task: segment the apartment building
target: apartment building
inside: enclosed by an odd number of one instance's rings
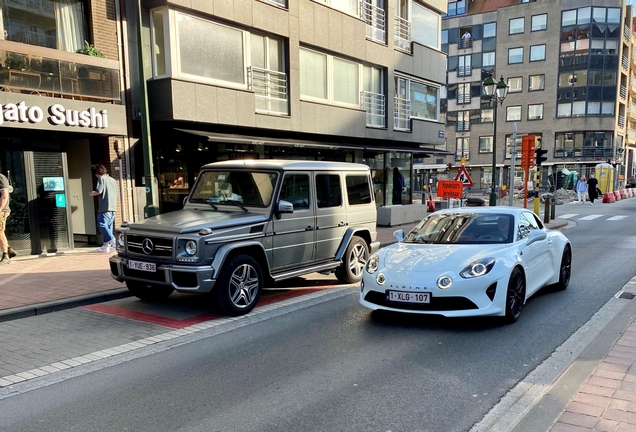
[[[492,181],[493,148],[496,147],[496,186],[507,185],[511,162],[513,123],[517,128],[515,184],[523,184],[519,162],[521,154],[521,135],[539,136],[549,159],[541,165],[543,185],[567,186],[568,174],[588,175],[598,163],[608,162],[616,166],[614,182],[620,186],[634,171],[633,151],[624,151],[627,133],[628,87],[631,83],[630,66],[633,6],[626,6],[625,0],[538,0],[534,1],[504,0],[494,1],[450,2],[442,26],[442,50],[448,53],[448,100],[442,102],[445,114],[448,149],[455,154],[445,160],[457,167],[463,157],[478,189],[490,188]],[[493,105],[482,89],[482,82],[492,73],[497,82],[502,76],[509,86],[508,94],[497,112],[497,136],[494,136]]]
[[[14,189],[11,195],[11,212],[6,231],[11,246],[22,254],[37,254],[72,249],[76,242],[101,244],[101,237],[96,226],[96,200],[88,195],[94,188],[95,179],[91,172],[91,163],[104,164],[120,186],[121,198],[117,214],[119,221],[126,216],[129,202],[126,183],[128,176],[126,157],[128,131],[122,88],[119,42],[119,0],[0,0],[0,159],[0,171],[8,177]],[[103,54],[104,58],[75,52],[86,47],[86,42]],[[97,53],[91,46],[86,52]]]
[[[143,0],[143,28],[148,38],[145,52],[152,144],[159,194],[160,212],[179,209],[202,164],[225,159],[280,158],[358,162],[368,164],[372,169],[378,205],[391,204],[392,170],[396,166],[407,180],[402,199],[406,203],[416,200],[422,189],[420,176],[413,172],[413,159],[431,156],[443,157],[444,123],[440,118],[440,101],[446,80],[446,56],[441,50],[441,15],[446,12],[447,0],[243,0],[201,1]],[[127,9],[134,12],[135,1],[127,0]]]

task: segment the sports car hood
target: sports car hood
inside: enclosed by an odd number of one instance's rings
[[[381,264],[382,268],[403,272],[424,272],[437,271],[442,272],[452,270],[460,271],[466,266],[478,259],[486,257],[496,257],[511,245],[507,244],[486,245],[482,244],[474,245],[434,244],[418,244],[398,243],[381,250]]]
[[[181,234],[193,232],[197,232],[201,229],[206,228],[215,229],[226,228],[263,222],[267,222],[268,218],[267,215],[251,213],[246,213],[241,210],[234,212],[187,210],[185,209],[148,218],[130,225],[130,229],[134,231],[152,231]]]

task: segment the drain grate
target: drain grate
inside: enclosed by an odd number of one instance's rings
[[[621,292],[618,296],[617,298],[625,299],[630,300],[635,298],[636,296],[636,295],[631,293],[625,292]]]

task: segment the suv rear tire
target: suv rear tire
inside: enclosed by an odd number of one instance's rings
[[[335,274],[338,280],[344,283],[356,283],[360,281],[367,261],[369,257],[369,248],[366,242],[361,237],[353,236],[346,250],[342,265],[336,269]]]
[[[127,288],[133,295],[143,300],[161,300],[166,298],[171,295],[174,290],[173,286],[147,284],[143,282],[126,281]]]
[[[237,316],[249,313],[256,305],[261,295],[264,282],[260,265],[250,256],[243,254],[230,257],[221,270],[221,276],[217,283],[216,292],[216,303],[226,315]]]

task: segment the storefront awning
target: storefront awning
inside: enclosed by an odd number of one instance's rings
[[[358,150],[382,152],[395,152],[419,154],[432,155],[451,155],[452,153],[446,151],[429,148],[401,147],[377,147],[370,145],[359,145],[348,143],[333,143],[316,141],[281,138],[260,137],[243,135],[181,129],[176,128],[175,130],[186,133],[204,137],[211,142],[257,145],[282,146],[300,148],[309,148],[333,150]]]

